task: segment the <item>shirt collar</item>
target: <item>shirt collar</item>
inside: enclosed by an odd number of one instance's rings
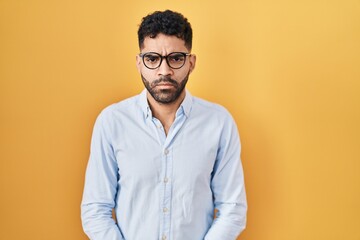
[[[150,107],[147,100],[147,90],[145,89],[140,93],[139,98],[139,103],[142,110],[145,118],[146,118],[152,115]]]
[[[186,92],[185,97],[180,106],[177,112],[178,113],[182,112],[180,111],[182,110],[184,114],[188,117],[191,111],[193,101],[192,97],[193,98],[189,91],[185,89]],[[147,99],[147,90],[145,89],[140,93],[139,98],[139,103],[145,117],[146,118],[153,115],[152,114],[152,113],[149,105]]]
[[[193,102],[193,98],[189,91],[186,89],[185,88],[186,93],[185,97],[183,101],[180,106],[183,110],[185,115],[187,116],[185,117],[189,117],[189,115],[191,111]]]

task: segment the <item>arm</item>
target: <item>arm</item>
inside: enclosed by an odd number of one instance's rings
[[[225,240],[235,240],[240,233],[245,229],[246,221],[247,204],[245,191],[243,171],[240,156],[240,148],[241,150],[239,135],[234,121],[231,119],[225,123],[219,146],[218,153],[213,172],[211,185],[213,193],[215,208],[217,209],[217,213],[211,227],[205,237],[205,240],[216,240],[220,239]]]
[[[86,172],[85,183],[82,202],[81,205],[81,218],[84,231],[91,240],[124,240],[119,228],[112,217],[112,210],[115,205],[115,199],[118,189],[117,185],[118,179],[118,169],[116,160],[113,151],[109,135],[111,126],[108,122],[106,112],[102,112],[99,116],[95,124],[91,144],[90,156]]]

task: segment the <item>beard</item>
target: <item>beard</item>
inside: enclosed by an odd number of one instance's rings
[[[164,76],[160,78],[155,80],[151,83],[141,74],[141,77],[145,87],[150,94],[158,103],[165,104],[170,104],[176,101],[184,90],[188,80],[190,72],[189,72],[182,81],[178,82],[172,79],[168,76]],[[173,88],[161,89],[159,89],[156,87],[164,83],[169,84],[173,86]]]

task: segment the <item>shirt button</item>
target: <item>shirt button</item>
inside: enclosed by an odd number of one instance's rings
[[[168,212],[168,208],[164,207],[163,210],[164,213],[167,213]]]
[[[168,155],[169,151],[168,149],[165,149],[164,152],[165,155]]]
[[[166,176],[164,179],[164,183],[167,183],[169,180]]]
[[[162,240],[166,240],[167,239],[166,235],[163,235],[162,238]]]

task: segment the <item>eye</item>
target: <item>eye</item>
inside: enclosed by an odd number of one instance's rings
[[[144,55],[144,60],[149,63],[155,63],[159,61],[160,59],[161,58],[157,55],[153,54],[148,54]]]
[[[184,60],[184,55],[182,54],[171,54],[173,55],[169,55],[169,61],[172,62],[176,63],[177,62],[183,62]]]

